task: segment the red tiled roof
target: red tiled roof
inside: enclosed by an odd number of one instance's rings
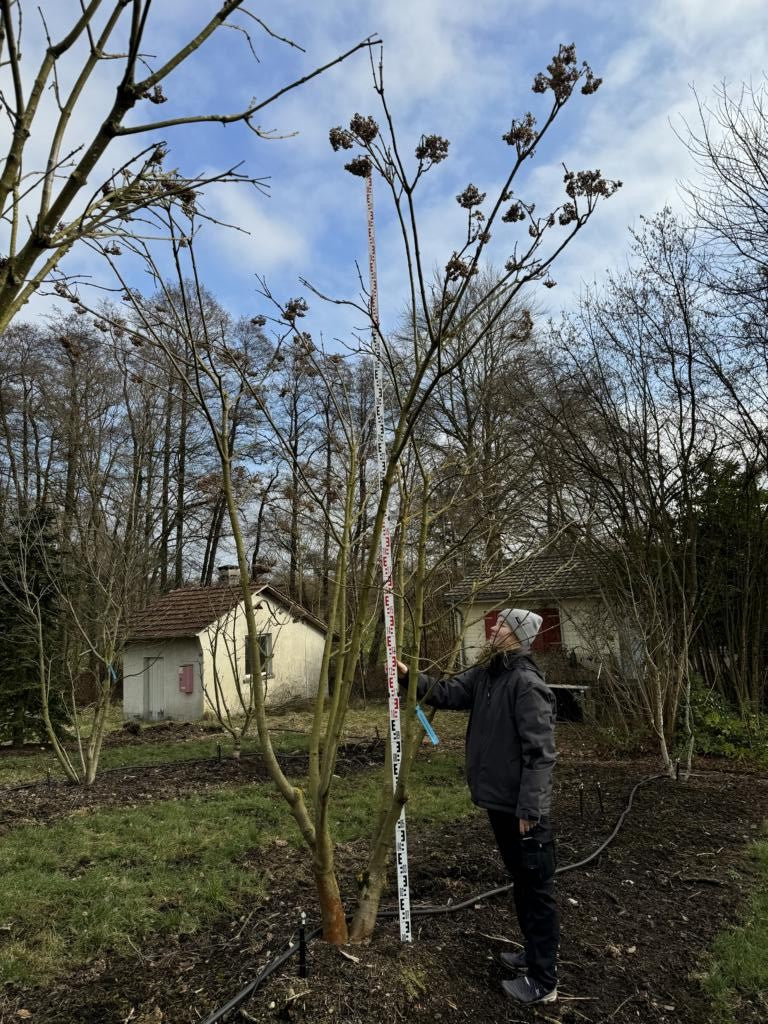
[[[127,633],[127,642],[191,637],[196,635],[235,607],[242,599],[241,587],[226,584],[207,586],[186,586],[165,594],[143,611],[132,617]],[[302,620],[322,631],[326,630],[325,624],[306,609],[287,598],[269,584],[254,584],[251,589],[254,595],[262,593],[271,598],[291,613],[294,618]]]

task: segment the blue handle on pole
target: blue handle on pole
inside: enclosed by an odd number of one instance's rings
[[[433,728],[426,715],[418,704],[416,706],[416,714],[428,737],[433,745],[439,745],[439,738]]]
[[[117,683],[117,674],[112,664],[111,663],[108,667],[111,678],[113,683]]]

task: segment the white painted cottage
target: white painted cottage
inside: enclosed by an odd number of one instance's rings
[[[249,687],[251,670],[245,607],[239,585],[230,580],[211,586],[186,586],[164,595],[132,620],[123,657],[123,718],[152,720],[171,719],[188,721],[201,718],[210,708],[211,701],[223,700],[234,714],[238,713],[240,694]],[[327,627],[308,611],[286,597],[269,584],[253,582],[252,590],[256,613],[262,677],[267,704],[278,705],[293,699],[311,699],[317,691]]]
[[[520,607],[533,610],[543,617],[542,627],[533,645],[533,653],[546,656],[553,654],[565,655],[584,666],[597,668],[603,657],[618,650],[619,640],[600,591],[597,566],[580,556],[545,553],[521,558],[489,578],[478,573],[470,574],[446,596],[453,609],[455,634],[462,636],[463,664],[472,664],[487,640],[501,607]]]

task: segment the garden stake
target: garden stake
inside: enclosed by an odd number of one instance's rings
[[[308,973],[307,968],[307,957],[306,928],[306,914],[303,910],[301,913],[301,921],[299,929],[299,966],[298,973],[300,978],[306,978]]]
[[[387,685],[389,702],[392,776],[393,793],[397,787],[402,757],[399,686],[398,682],[391,538],[389,504],[387,499],[382,522],[380,546],[386,650]],[[387,467],[383,379],[384,365],[379,320],[372,171],[366,177],[366,192],[370,285],[370,306],[372,326],[372,338],[375,356],[373,365],[374,375],[375,421],[380,493],[384,489]],[[405,812],[402,806],[395,828],[396,866],[398,885],[400,936],[402,942],[412,941]]]
[[[600,812],[602,816],[604,813],[603,794],[600,781],[598,780],[596,784],[597,793],[600,807]]]
[[[217,763],[221,764],[221,743],[219,742],[218,741],[216,746],[217,752]]]
[[[580,782],[579,787],[580,818],[583,822],[584,818],[584,786],[583,782]]]

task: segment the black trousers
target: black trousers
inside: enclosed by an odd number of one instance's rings
[[[557,983],[556,961],[559,938],[559,918],[554,892],[556,857],[554,839],[549,821],[545,818],[525,836],[520,835],[518,818],[513,814],[489,810],[488,815],[502,859],[514,882],[513,897],[518,920],[523,936],[529,975],[549,992]]]

